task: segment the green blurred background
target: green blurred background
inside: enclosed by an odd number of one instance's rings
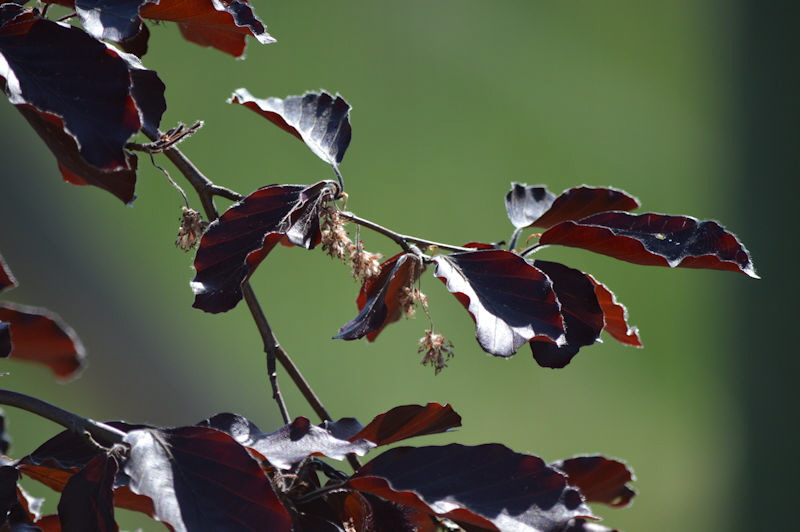
[[[611,340],[583,350],[565,370],[539,369],[525,348],[508,361],[489,357],[475,344],[473,323],[464,310],[429,273],[422,280],[437,328],[454,342],[457,355],[439,376],[418,364],[417,341],[428,324],[422,316],[390,326],[374,344],[329,339],[355,314],[356,286],[345,267],[317,251],[277,248],[261,266],[252,281],[276,332],[334,417],[355,416],[363,422],[398,404],[448,402],[464,417],[461,430],[412,444],[499,442],[550,461],[584,452],[624,458],[636,470],[638,496],[630,509],[594,508],[607,525],[627,530],[783,530],[784,510],[797,495],[795,357],[788,333],[796,315],[788,271],[797,256],[789,202],[797,198],[797,37],[795,4],[761,9],[754,2],[578,3],[459,1],[312,4],[252,2],[278,43],[263,47],[251,40],[244,62],[185,42],[171,24],[155,25],[145,65],[158,71],[167,86],[168,110],[161,127],[203,119],[207,125],[181,147],[213,181],[245,193],[269,183],[310,183],[332,174],[304,145],[246,109],[224,103],[234,89],[246,86],[256,97],[283,96],[321,88],[342,94],[352,105],[353,140],[341,167],[354,212],[401,232],[452,243],[505,240],[511,234],[502,201],[511,181],[546,184],[554,193],[578,184],[619,187],[640,198],[644,210],[718,219],[745,242],[763,279],[758,281],[734,273],[640,267],[577,250],[548,248],[540,256],[589,271],[615,291],[641,332],[645,349],[626,348]],[[261,343],[244,304],[224,315],[208,315],[191,308],[191,256],[173,247],[182,200],[143,157],[135,205],[127,208],[105,191],[62,183],[51,155],[12,106],[1,105],[3,185],[0,201],[0,250],[22,285],[3,299],[52,308],[77,330],[88,351],[90,365],[78,381],[58,385],[44,369],[7,361],[2,386],[35,395],[88,417],[170,425],[190,424],[222,410],[244,414],[268,432],[281,424],[269,394]],[[17,410],[8,412],[14,458],[24,455],[59,428]],[[314,416],[285,377],[281,379],[292,416]],[[396,248],[378,235],[362,234],[368,249],[392,255]],[[124,516],[122,526],[159,530],[162,526]]]

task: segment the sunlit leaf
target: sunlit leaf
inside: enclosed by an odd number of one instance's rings
[[[278,242],[285,238],[285,242],[311,249],[320,242],[319,212],[324,203],[334,197],[337,185],[327,180],[310,186],[296,185],[274,185],[261,188],[232,206],[218,219],[209,225],[200,242],[194,263],[196,274],[191,286],[196,296],[193,306],[207,312],[216,313],[228,311],[242,299],[242,284],[253,274],[254,270]]]
[[[543,245],[561,245],[585,249],[637,264],[678,267],[715,269],[739,272],[757,278],[754,268],[747,251],[739,240],[715,221],[700,221],[691,217],[649,213],[636,215],[623,212],[607,212],[594,215],[578,221],[566,221],[552,227],[543,233],[539,242]]]
[[[515,254],[500,250],[481,250],[432,257],[437,266],[434,275],[445,283],[448,289],[470,313],[476,324],[476,338],[483,349],[493,355],[507,357],[512,355],[523,345],[537,336],[561,345],[565,343],[564,324],[551,282],[545,274]]]
[[[547,465],[538,457],[516,453],[504,446],[497,444],[470,446],[453,444],[441,447],[400,447],[389,450],[366,464],[355,473],[348,483],[352,488],[440,517],[450,519],[458,523],[489,530],[529,532],[561,530],[572,518],[592,516],[578,491],[568,485],[565,476]]]
[[[624,462],[600,456],[579,456],[550,464],[567,475],[569,484],[578,488],[584,496],[588,502],[599,502],[616,507],[628,506],[636,492],[626,484],[636,479],[633,474]]]
[[[377,416],[365,427],[348,439],[366,439],[378,445],[387,445],[401,440],[423,435],[441,433],[452,429],[461,426],[461,417],[454,411],[450,405],[443,405],[436,403],[429,403],[425,406],[417,405],[409,405],[399,406]]]
[[[244,105],[304,142],[316,155],[329,164],[336,166],[340,164],[351,140],[351,128],[349,120],[350,105],[340,96],[332,96],[326,92],[308,92],[301,96],[290,96],[284,99],[276,98],[258,99],[251,95],[247,89],[241,88],[236,90],[228,102]]]
[[[17,286],[17,282],[8,266],[0,254],[0,292],[1,292],[14,287]]]

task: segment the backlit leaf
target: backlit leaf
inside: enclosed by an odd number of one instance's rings
[[[583,346],[591,345],[597,341],[604,325],[603,313],[595,293],[595,286],[583,272],[555,262],[535,260],[531,264],[547,275],[551,281],[559,304],[564,321],[566,336],[566,344],[560,345],[535,339],[531,340],[530,344],[534,359],[543,367],[561,368],[567,365]]]
[[[454,411],[450,405],[443,405],[436,403],[429,403],[425,406],[417,405],[409,405],[399,406],[377,416],[365,427],[349,439],[354,440],[363,438],[372,442],[377,445],[387,445],[401,440],[423,435],[441,433],[457,427],[461,426],[461,417]]]
[[[216,313],[228,311],[242,299],[242,285],[253,273],[255,269],[280,240],[310,249],[320,242],[319,212],[325,202],[333,198],[337,189],[333,182],[323,181],[313,185],[274,185],[260,188],[239,202],[233,205],[218,219],[209,225],[200,242],[194,263],[196,274],[191,286],[196,296],[193,306],[207,312]]]
[[[434,275],[445,283],[448,289],[469,312],[476,324],[476,338],[483,349],[493,355],[507,357],[512,355],[523,345],[536,337],[562,345],[566,342],[564,335],[564,324],[551,282],[545,274],[517,255],[503,250],[479,250],[432,257],[437,266]]]
[[[561,531],[572,518],[592,516],[578,491],[567,485],[566,477],[535,456],[519,454],[497,443],[474,446],[452,444],[440,447],[402,447],[391,449],[366,464],[355,473],[348,483],[352,488],[437,516],[450,519],[458,523],[489,530],[497,530],[517,532]]]
[[[334,339],[354,340],[367,336],[368,341],[374,341],[380,332],[389,324],[399,320],[403,313],[406,304],[410,304],[411,292],[424,267],[419,257],[413,253],[400,253],[381,263],[381,272],[377,277],[364,280],[356,302],[360,312],[356,317],[342,327]]]
[[[128,433],[125,440],[131,447],[128,459],[124,464],[124,471],[130,478],[130,487],[136,493],[150,497],[154,502],[156,518],[168,524],[177,532],[201,530],[251,531],[264,530],[291,530],[290,515],[273,490],[269,479],[256,460],[251,457],[247,450],[226,433],[206,427],[182,427],[168,430],[135,430]]]
[[[599,303],[603,311],[604,321],[604,329],[614,338],[621,343],[637,347],[642,347],[637,328],[629,326],[627,322],[627,310],[621,303],[617,302],[616,297],[606,286],[599,282],[590,275],[586,274],[589,279],[595,286],[595,292]]]
[[[12,347],[10,355],[13,359],[39,363],[48,366],[61,380],[75,377],[82,368],[85,356],[84,348],[74,331],[55,314],[43,309],[2,302],[0,306],[0,322],[5,322],[9,324]]]
[[[0,292],[1,292],[14,287],[17,286],[17,282],[8,266],[0,254]]]
[[[114,518],[113,499],[113,489],[114,479],[118,469],[118,462],[114,456],[103,454],[94,458],[82,469],[71,477],[67,482],[58,505],[58,513],[61,523],[61,527],[64,532],[107,532],[120,530]]]
[[[757,278],[754,268],[747,251],[739,240],[715,221],[700,221],[691,217],[649,213],[636,215],[623,212],[607,212],[594,215],[578,221],[566,221],[552,227],[543,233],[539,242],[543,245],[561,245],[585,249],[636,264],[725,270],[738,272]]]
[[[332,96],[326,92],[308,92],[301,96],[290,96],[284,99],[276,98],[259,99],[252,96],[247,89],[241,88],[236,90],[228,102],[243,105],[259,114],[304,142],[316,155],[326,162],[336,167],[340,164],[351,140],[351,128],[349,120],[350,105],[340,96]]]
[[[628,506],[636,492],[626,484],[636,479],[633,474],[624,462],[600,456],[580,456],[553,463],[552,466],[563,472],[567,477],[570,485],[578,487],[588,502],[599,502],[616,507]]]

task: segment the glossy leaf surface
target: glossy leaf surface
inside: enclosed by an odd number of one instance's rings
[[[542,245],[561,245],[585,249],[636,264],[725,270],[738,272],[757,278],[754,268],[747,251],[735,236],[714,221],[700,221],[691,217],[649,213],[636,215],[622,212],[607,212],[584,218],[578,222],[565,221],[545,231],[539,240]]]
[[[558,300],[565,326],[566,336],[566,344],[560,345],[535,339],[529,342],[534,358],[542,367],[561,368],[567,365],[583,346],[591,345],[597,341],[604,325],[603,313],[595,294],[595,286],[583,272],[555,262],[534,260],[532,264],[547,275],[552,282],[554,291]]]
[[[234,92],[229,102],[243,105],[264,117],[279,127],[301,140],[321,159],[334,166],[339,166],[350,143],[352,133],[349,119],[350,105],[340,96],[333,96],[325,92],[308,92],[301,96],[290,96],[284,99],[276,98],[259,99],[254,97],[243,87]]]
[[[500,250],[480,250],[432,257],[437,266],[434,275],[445,283],[448,289],[469,312],[476,324],[476,338],[483,349],[492,355],[508,357],[512,355],[523,345],[535,337],[542,337],[559,344],[565,344],[564,324],[551,282],[545,274],[515,254]]]
[[[136,430],[128,433],[124,441],[132,446],[123,470],[130,478],[130,486],[134,492],[150,497],[154,502],[156,518],[167,523],[177,532],[199,530],[291,530],[289,514],[272,489],[270,481],[259,465],[239,443],[226,433],[206,427],[183,427],[169,430]]]
[[[297,418],[291,423],[272,433],[266,434],[246,418],[235,414],[219,414],[199,424],[220,430],[231,435],[242,445],[256,450],[274,466],[283,469],[288,469],[312,455],[322,455],[339,460],[344,459],[349,452],[362,456],[375,445],[362,438],[354,438],[349,441],[337,438],[323,428],[311,424],[307,418],[301,417]]]
[[[637,199],[620,190],[604,187],[593,187],[583,186],[567,189],[557,197],[541,186],[527,186],[512,182],[512,187],[506,196],[506,207],[509,218],[516,227],[524,227],[533,226],[547,228],[566,220],[578,220],[597,213],[614,210],[621,211],[629,211],[640,207]]]
[[[351,487],[415,509],[482,529],[525,532],[562,530],[572,518],[591,515],[577,490],[568,486],[564,475],[548,466],[538,457],[516,453],[504,446],[497,444],[470,446],[452,444],[440,447],[400,447],[389,450],[361,467],[348,482]]]
[[[624,462],[600,456],[580,456],[557,462],[551,465],[566,474],[570,485],[578,487],[588,502],[599,502],[617,507],[628,506],[636,493],[627,483],[635,480],[633,473]]]
[[[287,242],[310,249],[320,242],[319,212],[324,202],[333,198],[335,186],[332,182],[323,181],[312,186],[294,185],[276,185],[260,188],[239,202],[231,206],[220,218],[209,225],[201,240],[194,262],[196,274],[191,286],[196,296],[193,306],[212,313],[224,312],[234,307],[242,298],[242,284],[251,276],[255,269],[278,242],[285,238]]]
[[[429,403],[425,406],[417,405],[409,405],[399,406],[377,416],[365,427],[348,439],[355,440],[362,438],[370,441],[377,445],[387,445],[402,440],[418,436],[445,432],[454,428],[461,426],[461,417],[454,411],[450,405],[443,405],[436,403]]]
[[[43,139],[56,157],[65,180],[78,184],[91,184],[109,191],[128,204],[134,199],[135,157],[123,150],[126,142],[144,126],[150,130],[156,128],[166,107],[163,96],[164,86],[154,72],[144,69],[135,57],[117,52],[78,29],[42,19],[36,13],[11,4],[4,4],[0,27],[0,54],[5,60],[0,65],[0,77],[4,80],[8,97]]]
[[[0,322],[9,323],[12,348],[10,354],[11,358],[42,364],[46,366],[61,379],[74,378],[83,367],[85,355],[84,348],[74,331],[56,315],[43,309],[2,302],[0,306]]]
[[[399,320],[403,313],[403,299],[409,297],[409,291],[419,277],[424,268],[419,258],[414,253],[401,253],[383,262],[379,276],[364,281],[356,302],[360,312],[356,317],[340,328],[340,333],[333,337],[337,339],[352,340],[359,339],[366,336],[369,341],[374,341],[383,329],[389,324]]]

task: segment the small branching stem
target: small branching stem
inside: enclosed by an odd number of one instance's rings
[[[542,245],[537,243],[522,250],[519,254],[521,257],[525,257],[525,256],[534,252],[541,247],[543,247]]]
[[[446,244],[433,241],[412,236],[400,234],[366,219],[359,217],[353,213],[348,211],[340,211],[340,216],[350,221],[359,225],[370,229],[383,235],[392,240],[402,247],[404,251],[409,252],[413,251],[409,243],[417,244],[426,247],[435,247],[452,251],[460,252],[467,251],[474,251],[474,249]]]
[[[11,406],[22,409],[54,422],[79,435],[88,434],[98,443],[109,448],[116,444],[122,443],[126,433],[111,426],[80,416],[37,398],[9,390],[0,390],[0,404]]]

